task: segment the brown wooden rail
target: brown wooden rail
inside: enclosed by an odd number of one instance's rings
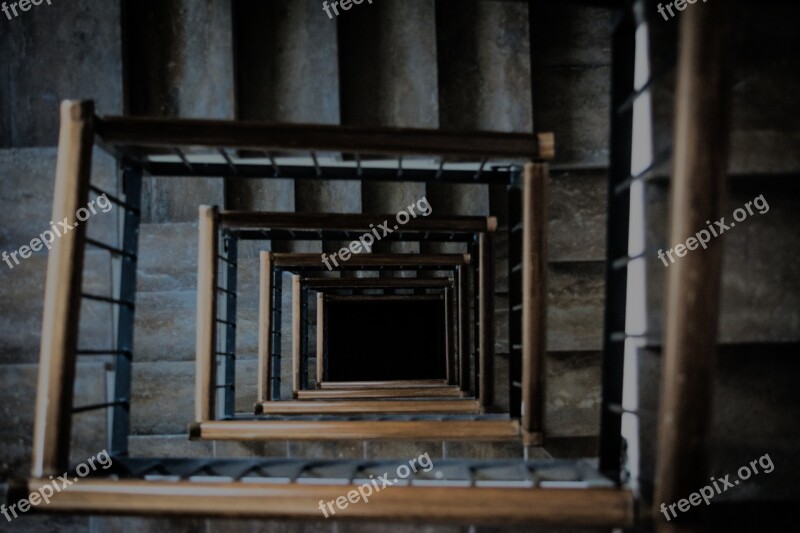
[[[520,430],[518,422],[514,420],[404,420],[397,421],[379,420],[341,420],[337,421],[325,420],[321,421],[271,420],[219,420],[190,425],[190,438],[208,440],[240,440],[247,441],[280,440],[416,440],[424,439],[445,440],[518,441],[520,437]]]
[[[436,387],[447,386],[446,380],[438,379],[422,379],[420,380],[398,380],[376,381],[321,381],[318,386],[322,389],[359,390],[357,389],[403,388]]]
[[[630,490],[611,488],[520,488],[388,486],[367,501],[349,505],[330,518],[416,522],[448,522],[492,525],[518,523],[541,526],[620,528],[632,526],[634,519],[634,498]],[[335,501],[359,485],[272,484],[266,483],[121,480],[101,480],[85,479],[54,496],[49,504],[37,506],[36,510],[48,512],[152,515],[161,516],[195,516],[274,519],[294,518],[321,521],[324,516],[320,510],[321,502]],[[32,494],[52,482],[48,479],[30,479],[22,492]]]
[[[222,211],[220,217],[223,227],[241,228],[302,229],[340,231],[369,231],[369,227],[385,220],[395,220],[395,214],[365,214],[264,212],[250,211]],[[496,230],[497,222],[496,217],[460,216],[439,217],[432,214],[427,216],[418,216],[409,220],[402,227],[403,232],[477,233]]]
[[[349,399],[372,398],[400,398],[404,397],[411,398],[456,397],[463,397],[467,394],[458,388],[449,386],[447,387],[428,387],[352,390],[321,389],[311,390],[301,390],[298,394],[298,399]]]
[[[96,119],[96,132],[105,145],[143,147],[220,147],[262,150],[335,151],[354,153],[443,156],[465,158],[479,161],[486,158],[505,158],[547,160],[554,158],[554,138],[551,132],[538,134],[486,132],[454,132],[430,129],[395,128],[308,124],[282,124],[220,120],[129,117],[104,117]]]
[[[425,254],[405,253],[403,254],[354,254],[344,264],[349,268],[357,267],[390,267],[394,268],[424,266],[435,267],[451,267],[470,264],[470,254]],[[319,253],[274,253],[274,267],[286,269],[310,267],[324,267]]]
[[[76,222],[76,211],[87,204],[91,169],[93,124],[93,105],[89,102],[63,101],[60,110],[61,118],[52,217],[54,221],[68,220],[73,229],[54,241],[48,255],[35,413],[31,472],[35,476],[44,476],[63,472],[68,465],[71,436],[71,417],[81,301],[82,274],[86,232],[86,225]]]
[[[443,413],[479,413],[481,409],[477,401],[466,399],[380,399],[371,398],[358,400],[290,400],[262,402],[256,405],[256,414],[288,415],[299,414],[375,414],[384,413],[391,414],[412,413],[416,414]]]

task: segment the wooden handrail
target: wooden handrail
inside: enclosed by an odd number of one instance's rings
[[[378,289],[401,288],[444,288],[452,286],[451,278],[310,278],[306,277],[303,284],[308,288],[313,290],[326,288],[345,289],[354,289],[373,288]]]
[[[325,299],[329,302],[340,302],[347,301],[354,302],[363,301],[370,302],[374,301],[387,302],[422,301],[440,301],[444,299],[444,294],[438,294],[404,295],[335,295],[325,294]]]
[[[447,156],[480,160],[486,158],[504,158],[546,160],[554,158],[554,138],[552,133],[529,134],[524,133],[476,132],[456,132],[431,129],[421,129],[308,124],[282,124],[221,120],[107,116],[97,119],[97,133],[105,144],[114,146],[161,147],[201,146],[264,150],[337,151],[356,153]]]
[[[449,384],[453,384],[457,382],[456,377],[456,370],[455,365],[453,344],[454,340],[454,332],[455,324],[453,318],[453,296],[451,287],[444,288],[444,313],[445,335],[445,358],[446,378]]]
[[[396,214],[291,213],[285,212],[227,211],[221,211],[221,223],[224,227],[237,228],[258,228],[303,230],[354,231],[367,232],[371,226],[386,220],[395,220]],[[463,216],[438,217],[434,215],[420,216],[409,220],[402,227],[402,232],[471,233],[494,231],[498,225],[495,217]]]
[[[297,393],[301,389],[302,373],[302,345],[301,341],[302,331],[302,291],[301,276],[295,274],[292,278],[292,386],[293,397],[297,398]]]
[[[479,294],[478,303],[479,337],[478,341],[479,369],[479,396],[482,408],[488,408],[493,404],[494,398],[494,274],[493,233],[479,234]]]
[[[599,529],[626,528],[634,525],[634,496],[628,488],[557,488],[437,487],[413,486],[390,486],[368,500],[341,510],[334,505],[337,514],[330,519],[417,522],[444,522],[495,525],[499,523],[516,523],[534,526],[590,527]],[[321,521],[323,516],[320,506],[356,491],[360,485],[282,483],[166,481],[85,479],[68,490],[57,493],[49,504],[37,508],[43,511],[102,514],[134,514],[164,516],[194,516],[269,519],[284,519],[288,518]],[[25,494],[38,492],[51,481],[31,479],[24,488]]]
[[[705,530],[697,513],[687,513],[679,526],[662,519],[658,507],[664,502],[676,502],[708,482],[708,455],[707,443],[712,423],[711,405],[713,394],[724,239],[713,239],[706,250],[688,254],[669,267],[667,274],[664,337],[660,391],[658,438],[653,516],[658,516],[656,530],[660,532]],[[669,217],[669,243],[679,243],[705,226],[707,220],[718,220],[724,208],[730,133],[728,126],[732,74],[731,29],[734,7],[730,3],[718,2],[704,5],[703,9],[687,10],[681,21],[676,101],[675,146]]]
[[[438,379],[424,379],[422,380],[399,380],[377,381],[323,381],[318,384],[321,389],[336,389],[347,390],[370,389],[381,389],[409,387],[413,388],[422,387],[439,387],[448,385],[446,380]]]
[[[260,402],[272,400],[271,387],[272,320],[271,308],[272,298],[272,252],[262,252],[258,255],[260,259],[259,286],[258,359],[258,373],[257,396]]]
[[[376,398],[423,398],[446,397],[459,398],[467,395],[457,387],[453,386],[437,387],[400,388],[380,389],[348,390],[327,389],[301,390],[298,394],[298,399],[353,399]]]
[[[383,399],[368,398],[357,400],[291,400],[263,402],[256,405],[256,414],[286,415],[299,414],[375,414],[390,413],[394,414],[403,413],[425,414],[432,413],[479,413],[481,409],[477,401],[468,399]]]
[[[470,388],[470,354],[469,352],[471,344],[470,340],[473,336],[472,329],[468,326],[470,309],[469,299],[469,282],[470,270],[465,266],[460,266],[457,268],[458,290],[458,326],[459,330],[458,341],[458,378],[460,387],[463,392]]]
[[[316,383],[318,384],[324,380],[325,350],[325,299],[323,293],[318,292],[317,295],[316,354]],[[298,391],[298,397],[303,398],[302,392],[318,392],[316,391]]]
[[[217,208],[213,206],[199,206],[197,295],[196,360],[195,405],[195,420],[199,422],[215,419],[216,407],[217,297],[218,275],[218,256],[219,244],[218,227],[219,221]]]
[[[546,333],[547,292],[546,288],[547,270],[547,182],[549,177],[547,165],[542,163],[530,163],[525,166],[523,180],[522,286],[522,393],[521,426],[524,431],[530,433],[543,433],[543,405],[544,401],[543,388],[543,370],[547,347]]]
[[[245,420],[237,421],[222,420],[204,422],[190,427],[190,439],[253,441],[278,440],[450,440],[518,441],[520,437],[518,422],[513,420],[404,420],[397,421],[377,420],[298,421],[294,420]]]
[[[42,477],[61,473],[68,467],[71,438],[71,417],[80,313],[83,260],[87,225],[76,222],[76,211],[87,204],[91,168],[94,112],[92,102],[63,101],[60,108],[61,118],[52,215],[52,220],[59,221],[66,219],[74,228],[53,242],[48,255],[40,351],[31,472],[33,476]]]
[[[387,254],[363,254],[353,254],[344,265],[348,267],[390,267],[399,268],[403,267],[430,266],[452,267],[470,263],[470,254],[421,254],[409,253]],[[274,266],[283,269],[310,267],[323,267],[320,254],[314,253],[274,253]]]

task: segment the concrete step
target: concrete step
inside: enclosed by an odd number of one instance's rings
[[[231,3],[208,0],[179,0],[175,2],[149,4],[130,10],[127,28],[128,45],[137,52],[131,55],[128,79],[130,114],[135,115],[160,116],[190,118],[212,118],[229,119],[234,117],[234,77]]]
[[[196,353],[195,337],[196,329],[196,292],[192,290],[175,291],[142,292],[137,294],[137,305],[134,326],[134,353],[136,362],[173,361],[194,361]]]
[[[128,46],[137,53],[132,54],[127,77],[130,114],[135,115],[194,118],[234,119],[234,75],[231,3],[208,0],[181,0],[177,2],[150,4],[131,10],[127,26]],[[191,222],[197,220],[197,206],[201,204],[222,204],[224,199],[224,181],[216,178],[146,178],[143,189],[143,222]]]
[[[4,184],[4,193],[0,201],[0,249],[10,252],[28,244],[46,230],[51,229],[52,205],[57,154],[57,148],[17,148],[11,149],[0,149],[0,178]],[[87,236],[114,245],[116,241],[115,230],[117,217],[122,215],[122,210],[112,204],[110,208],[93,205],[95,212],[87,220]],[[95,149],[92,156],[93,161],[91,177],[92,184],[113,195],[118,196],[118,181],[115,161],[99,149]],[[47,250],[43,249],[33,254],[44,254]],[[95,194],[90,194],[90,200],[95,199]],[[57,221],[53,221],[59,229]]]
[[[444,129],[528,132],[532,130],[530,56],[527,6],[523,4],[483,1],[466,3],[452,0],[436,2],[436,28],[439,92],[440,125]]]
[[[209,457],[214,455],[214,441],[190,441],[185,431],[184,432],[176,434],[154,435],[133,435],[129,437],[129,453],[132,457],[191,458]]]
[[[599,435],[600,430],[599,425],[601,394],[601,367],[602,353],[598,351],[548,351],[545,363],[546,380],[545,395],[545,429],[547,437],[589,437]]]
[[[531,44],[533,52],[534,94],[534,119],[536,131],[554,131],[557,146],[555,162],[587,166],[603,166],[607,164],[609,140],[610,49],[613,10],[573,5],[566,3],[541,3],[535,5],[534,20],[539,22],[531,29]],[[605,47],[597,43],[609,43]]]
[[[194,420],[194,385],[195,363],[190,361],[143,362],[139,360],[134,362],[132,376],[132,399],[130,435],[150,435],[177,434],[187,431],[188,424]]]
[[[342,124],[428,128],[438,128],[438,95],[436,65],[435,8],[432,0],[411,3],[392,0],[364,6],[344,13],[339,17],[339,49],[341,114]],[[417,183],[363,183],[361,187],[362,211],[366,213],[395,213],[425,195],[425,185]],[[417,251],[419,246],[399,243],[377,243],[373,250]]]
[[[730,472],[731,480],[738,479],[737,470],[766,455],[765,464],[771,461],[775,470],[768,473],[759,468],[760,473],[718,496],[720,501],[773,500],[792,499],[795,493],[796,481],[793,474],[799,467],[796,451],[800,441],[800,433],[795,422],[799,414],[800,394],[793,378],[800,369],[796,355],[798,347],[796,343],[719,344],[714,376],[711,433],[708,449],[710,453],[709,473],[715,473],[718,478]],[[652,484],[654,473],[656,434],[658,419],[659,381],[662,358],[659,349],[640,349],[637,355],[640,383],[645,384],[639,390],[639,423],[641,434],[641,477],[645,484]]]
[[[0,147],[56,146],[58,137],[60,100],[64,98],[94,99],[97,114],[121,114],[123,110],[121,15],[120,2],[105,2],[101,0],[78,0],[69,4],[56,2],[41,5],[19,15],[5,24],[0,42],[0,53],[4,67],[0,72],[0,93],[4,94],[0,116]]]
[[[722,211],[726,224],[735,223],[732,217],[734,211],[762,194],[770,209],[762,215],[752,204],[753,214],[720,235],[723,252],[719,340],[724,343],[797,341],[800,337],[800,273],[794,249],[800,223],[796,214],[800,208],[800,201],[795,186],[788,182],[759,180],[745,183],[738,181],[730,181],[728,198]],[[651,250],[667,250],[681,243],[668,243],[666,223],[668,219],[667,202],[668,191],[662,183],[648,186],[646,194],[647,216],[647,243]],[[647,259],[648,327],[651,337],[659,339],[663,330],[663,298],[668,268],[654,253]],[[686,253],[695,254],[704,253],[702,247]],[[684,260],[672,253],[677,261]]]
[[[436,4],[437,67],[438,75],[440,128],[449,130],[480,131],[528,132],[532,130],[529,48],[529,38],[527,28],[527,6],[518,3],[441,1]],[[504,187],[493,188],[487,185],[466,185],[428,184],[428,199],[439,213],[458,215],[495,215],[504,221],[505,213]]]
[[[789,50],[800,45],[800,36],[791,28],[776,28],[776,21],[800,14],[799,6],[793,5],[786,10],[778,6],[759,7],[748,5],[737,11],[735,40],[736,56],[742,59],[735,63],[732,97],[731,126],[731,141],[729,167],[732,172],[800,172],[800,155],[796,149],[800,136],[799,104],[793,96],[800,87],[800,80],[790,74],[800,68],[800,59]],[[769,56],[769,61],[759,60]]]
[[[605,243],[608,195],[607,188],[607,171],[599,169],[584,170],[578,169],[552,170],[549,185],[547,238],[548,242],[548,260],[552,262],[585,261],[604,261],[606,253]]]
[[[329,19],[316,3],[281,0],[267,3],[243,3],[237,7],[235,17],[237,46],[238,92],[239,117],[246,120],[260,120],[290,123],[338,124],[340,120],[339,101],[339,76],[337,52],[337,24]],[[261,184],[251,181],[231,182],[229,186],[237,203],[241,196],[251,196],[251,201],[260,209],[274,209],[275,201],[267,196],[286,196],[286,186],[294,189],[293,209],[298,212],[329,212],[358,213],[361,209],[360,186],[357,182],[300,180],[290,184]],[[301,243],[276,243],[276,248],[297,251],[310,249]]]
[[[0,364],[36,363],[39,359],[39,354],[47,262],[47,257],[43,255],[34,255],[0,277],[0,298],[5,303],[0,315]],[[81,310],[80,335],[80,349],[110,349],[113,345],[113,327],[109,304],[84,300]],[[111,278],[111,262],[106,252],[86,253],[83,290],[89,293],[104,296],[110,296]]]
[[[791,6],[788,11],[777,5],[762,7],[748,5],[738,9],[732,35],[735,35],[732,54],[739,58],[734,65],[732,85],[731,120],[731,134],[728,167],[731,174],[764,173],[795,173],[800,171],[800,157],[796,149],[800,132],[800,123],[798,119],[798,102],[792,97],[798,87],[798,80],[789,74],[799,67],[797,55],[790,52],[798,43],[797,31],[776,25],[775,21],[798,13],[798,6]],[[672,146],[674,136],[675,72],[673,67],[677,44],[675,25],[665,24],[657,12],[652,12],[659,22],[650,25],[652,72],[666,70],[666,75],[653,84],[653,127],[656,146],[666,147]],[[659,168],[659,174],[669,175],[670,168],[668,164]]]
[[[139,242],[139,259],[137,263],[137,289],[138,293],[149,292],[183,291],[196,289],[198,248],[198,226],[196,221],[181,223],[148,223],[140,225]]]
[[[37,394],[38,364],[2,364],[0,368],[0,385],[5,392],[5,399],[0,405],[0,414],[6,422],[0,430],[0,440],[3,444],[3,453],[0,462],[0,476],[4,479],[25,477],[29,474],[35,407],[35,399]],[[74,416],[71,457],[73,464],[84,461],[106,448],[106,415],[104,410],[97,410]],[[105,363],[90,362],[80,362],[77,366],[74,405],[79,406],[106,402],[106,381],[107,373]]]
[[[604,262],[587,262],[583,263],[557,263],[548,265],[548,286],[547,345],[549,351],[574,351],[599,350],[602,346],[603,307],[605,295]]]

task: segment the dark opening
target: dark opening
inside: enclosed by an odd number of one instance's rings
[[[444,303],[440,300],[424,300],[390,301],[370,300],[366,301],[331,301],[327,302],[328,326],[328,380],[333,381],[369,381],[427,379],[446,379],[445,356],[445,334]]]

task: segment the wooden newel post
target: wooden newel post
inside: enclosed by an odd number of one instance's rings
[[[660,512],[660,503],[673,504],[708,483],[706,441],[709,430],[718,319],[722,250],[722,239],[711,240],[708,249],[689,254],[670,266],[667,273],[665,336],[662,368],[657,457],[653,515],[660,531],[695,530],[691,524],[676,525],[674,519],[669,524]],[[723,206],[728,154],[728,117],[730,90],[730,70],[728,40],[729,2],[706,3],[681,14],[680,54],[678,67],[674,165],[669,218],[670,233],[668,243],[679,243],[706,226],[705,220],[718,220]],[[691,512],[683,518],[692,521]]]
[[[195,422],[201,422],[215,419],[216,407],[216,371],[217,327],[218,245],[218,235],[219,215],[217,207],[201,206],[199,212],[198,266],[197,289],[196,375],[195,392]]]
[[[479,400],[482,408],[487,408],[493,405],[494,395],[494,263],[493,240],[494,235],[493,230],[479,235],[479,367]]]
[[[87,204],[92,160],[94,106],[92,102],[64,101],[60,107],[61,118],[52,217],[53,222],[67,220],[72,229],[54,240],[48,256],[35,417],[31,476],[40,477],[63,473],[68,467],[71,432],[71,421],[81,298],[82,276],[86,229],[76,218],[76,211]]]
[[[257,387],[258,403],[272,400],[271,387],[272,323],[272,252],[260,252],[259,295],[258,351],[258,383]]]
[[[523,180],[523,202],[522,297],[522,429],[528,433],[541,433],[543,429],[544,380],[543,371],[547,346],[546,331],[547,296],[546,282],[547,278],[547,194],[548,168],[546,163],[530,163],[525,166]]]

